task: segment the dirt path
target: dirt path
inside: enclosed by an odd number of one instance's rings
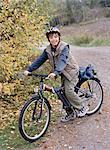
[[[100,47],[94,48],[96,47],[88,48],[83,48],[71,46],[72,49],[74,54],[78,61],[80,66],[89,64],[90,63],[94,65],[98,71],[98,75],[100,79],[104,89],[104,103],[102,107],[102,112],[101,114],[97,113],[91,116],[82,118],[78,118],[72,122],[64,124],[65,123],[60,123],[56,121],[55,125],[49,126],[49,127],[51,131],[49,136],[47,137],[46,142],[42,143],[39,148],[33,149],[36,150],[45,150],[43,149],[50,150],[110,150],[110,91],[110,47]]]

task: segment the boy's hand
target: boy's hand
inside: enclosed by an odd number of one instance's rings
[[[24,71],[24,75],[28,76],[31,72],[30,72],[26,70]]]
[[[53,79],[55,79],[56,74],[52,73],[51,72],[48,76],[48,78]]]

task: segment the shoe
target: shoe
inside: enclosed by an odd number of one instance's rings
[[[88,106],[84,106],[78,113],[77,115],[78,117],[82,117],[85,116],[89,109],[89,107]]]
[[[61,122],[65,123],[66,122],[73,120],[76,118],[76,115],[73,111],[71,114],[67,114],[61,118]]]

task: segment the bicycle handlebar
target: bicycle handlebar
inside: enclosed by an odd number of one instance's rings
[[[28,76],[32,76],[36,77],[47,78],[49,76],[46,74],[39,74],[29,73]]]

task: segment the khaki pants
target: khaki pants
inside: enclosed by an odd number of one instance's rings
[[[64,77],[63,79],[63,83],[65,88],[65,94],[67,98],[74,108],[78,109],[79,110],[83,108],[83,104],[81,98],[74,92],[74,88],[78,81],[78,77],[77,72],[76,74],[72,80],[70,81]]]

